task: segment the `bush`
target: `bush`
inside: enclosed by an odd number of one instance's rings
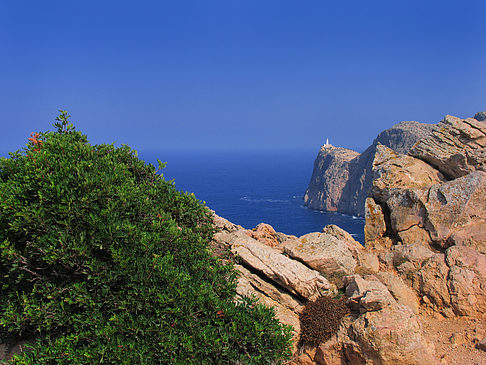
[[[213,234],[211,214],[207,208],[191,194],[178,192],[172,182],[165,181],[152,165],[145,165],[127,145],[117,149],[112,145],[90,145],[86,137],[69,123],[67,113],[62,111],[56,122],[57,131],[33,134],[26,148],[0,160],[0,269],[2,289],[0,299],[0,341],[10,343],[26,340],[31,344],[29,350],[15,357],[11,362],[19,364],[186,364],[269,363],[289,356],[290,331],[276,320],[272,310],[247,299],[235,302],[235,274],[232,268],[211,255],[208,244]]]
[[[300,343],[303,345],[317,346],[322,343],[330,339],[338,330],[345,315],[349,314],[349,310],[345,304],[345,298],[337,299],[325,296],[317,299],[316,301],[308,302],[299,316],[301,325],[301,334]]]

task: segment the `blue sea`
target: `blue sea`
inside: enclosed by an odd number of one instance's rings
[[[311,210],[303,206],[303,196],[310,180],[317,151],[286,151],[138,151],[139,157],[157,166],[157,158],[168,164],[162,172],[166,180],[174,180],[176,187],[180,190],[192,192],[219,215],[246,228],[252,228],[262,222],[272,225],[277,231],[298,236],[311,232],[319,232],[327,224],[334,224],[350,232],[359,242],[364,242],[364,219],[338,213]]]

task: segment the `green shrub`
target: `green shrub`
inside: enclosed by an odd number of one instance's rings
[[[235,274],[232,268],[211,255],[208,244],[214,232],[210,212],[194,195],[177,191],[172,182],[165,181],[152,165],[145,165],[128,146],[93,145],[69,123],[67,113],[62,111],[56,122],[57,131],[32,135],[26,148],[0,160],[0,286],[0,341],[10,343],[27,340],[32,347],[11,361],[18,364],[227,364],[239,363],[260,364],[286,358],[289,354],[290,331],[275,319],[273,311],[248,299],[235,303]]]

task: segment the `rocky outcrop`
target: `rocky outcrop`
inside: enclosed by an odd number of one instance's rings
[[[464,246],[453,246],[446,251],[446,262],[449,268],[449,277],[447,282],[450,295],[451,305],[456,314],[466,316],[486,316],[486,256],[479,253],[475,250]]]
[[[350,337],[359,345],[362,354],[366,362],[361,363],[380,364],[429,365],[438,363],[433,346],[424,338],[420,322],[409,307],[397,304],[393,304],[379,311],[370,311],[359,317],[350,327],[351,333]]]
[[[432,135],[418,142],[410,151],[409,155],[398,154],[386,147],[379,145],[373,164],[374,179],[370,197],[367,203],[369,212],[365,231],[370,232],[366,237],[368,246],[381,250],[380,257],[381,261],[400,275],[417,293],[425,307],[448,317],[456,315],[477,317],[486,314],[486,294],[484,285],[486,268],[486,174],[482,157],[486,152],[486,124],[473,118],[463,119],[447,116],[436,128]],[[387,245],[378,244],[386,239]]]
[[[238,257],[236,268],[240,274],[237,285],[237,295],[256,297],[263,303],[274,308],[277,318],[283,323],[291,325],[294,329],[294,364],[328,364],[355,363],[372,364],[376,363],[389,364],[399,361],[406,364],[415,362],[419,357],[433,365],[433,351],[423,337],[414,309],[401,304],[407,294],[405,284],[398,278],[379,272],[378,258],[353,239],[350,234],[336,226],[326,226],[321,233],[311,233],[298,238],[274,233],[282,239],[277,246],[267,244],[268,235],[250,236],[257,230],[249,231],[215,215],[215,225],[219,230],[214,237],[213,247],[225,258],[230,251]],[[306,303],[324,295],[336,295],[336,285],[343,288],[348,299],[347,303],[353,314],[344,320],[337,335],[325,343],[312,348],[298,346],[300,330],[299,314]],[[399,325],[396,319],[400,316],[407,319],[407,326]],[[379,324],[389,329],[381,331],[371,330]],[[371,272],[377,275],[359,275],[355,272]],[[265,232],[272,232],[269,226],[265,226]],[[418,352],[405,354],[412,349]],[[398,343],[395,338],[402,338]]]
[[[238,256],[245,266],[249,267],[297,296],[303,297],[307,300],[315,300],[317,297],[328,294],[333,292],[333,287],[326,278],[321,275],[318,271],[313,270],[296,260],[293,260],[264,244],[243,234],[236,233],[228,243],[231,245],[231,251]]]
[[[425,337],[422,328],[419,317],[407,306],[397,303],[388,290],[375,276],[360,277],[358,274],[344,278],[347,284],[346,295],[350,297],[349,301],[351,306],[355,309],[355,314],[347,318],[342,324],[337,334],[316,349],[310,349],[304,348],[304,355],[297,358],[296,364],[321,364],[331,365],[354,364],[380,364],[384,365],[405,364],[438,364],[434,348]]]
[[[372,311],[377,311],[396,303],[395,300],[387,288],[373,275],[369,275],[363,278],[359,275],[351,275],[344,278],[346,289],[346,296],[349,298],[347,304],[353,309],[361,313]]]
[[[280,241],[278,236],[273,227],[268,224],[261,223],[256,226],[254,230],[248,231],[247,230],[247,234],[251,237],[257,240],[262,242],[271,247],[275,247],[279,245]]]
[[[421,139],[410,151],[410,155],[425,161],[451,179],[464,176],[476,170],[486,171],[486,123],[473,118],[463,119],[447,115],[434,129],[432,133],[429,137]]]
[[[486,172],[476,171],[462,177],[449,181],[444,181],[443,175],[422,161],[410,156],[398,155],[386,147],[380,146],[374,165],[374,177],[372,193],[372,204],[380,206],[388,212],[388,225],[386,229],[388,235],[398,238],[405,244],[419,242],[445,248],[455,245],[465,245],[473,247],[482,253],[486,253],[486,179]],[[379,217],[365,223],[370,226],[364,230],[374,230],[376,225],[387,219]],[[375,240],[376,234],[368,239]]]
[[[313,209],[331,211],[337,211],[341,200],[344,188],[349,180],[349,163],[360,154],[349,149],[336,147],[329,145],[322,146],[314,163],[314,168],[309,186],[305,193],[304,200],[306,206]]]
[[[356,251],[361,249],[360,244],[355,241],[349,241],[341,240],[330,234],[316,232],[307,234],[301,237],[297,240],[289,240],[284,245],[284,252],[294,259],[303,262],[311,268],[329,276],[344,275],[348,275],[353,273],[358,263],[356,256]]]
[[[372,185],[372,165],[378,145],[385,145],[399,153],[406,153],[418,140],[427,136],[432,132],[432,125],[415,122],[402,122],[379,134],[370,147],[360,154],[351,150],[325,145],[321,148],[315,161],[312,177],[304,197],[304,204],[313,209],[333,211],[360,216],[365,216],[365,202]]]
[[[442,336],[445,331],[433,329],[435,321],[447,320],[447,324],[461,323],[462,332],[454,337],[447,331],[446,343],[466,351],[476,351],[474,358],[486,363],[486,355],[477,350],[485,333],[477,328],[486,327],[486,224],[486,174],[482,157],[486,149],[483,135],[484,113],[478,113],[474,119],[461,119],[447,116],[435,129],[412,147],[408,145],[401,150],[377,143],[369,154],[362,154],[344,163],[350,177],[353,164],[366,160],[366,171],[361,174],[361,188],[354,191],[365,191],[364,184],[369,184],[365,208],[365,248],[336,225],[326,226],[322,231],[295,237],[277,233],[268,224],[249,231],[221,219],[215,221],[223,230],[215,235],[215,247],[219,250],[227,250],[238,256],[240,276],[237,291],[240,296],[254,295],[264,303],[273,306],[282,322],[293,325],[295,335],[293,364],[433,364],[440,363],[429,340],[434,340],[443,361],[451,356],[444,348],[444,340],[436,341],[434,336]],[[336,288],[343,289],[347,305],[351,312],[342,322],[337,333],[317,347],[298,343],[300,327],[297,316],[307,303],[321,296],[336,294]],[[346,188],[341,181],[334,185],[342,200]],[[473,343],[468,345],[465,333],[474,333]],[[463,361],[465,352],[455,351],[455,358]],[[328,196],[323,200],[332,205],[336,202]],[[326,146],[327,153],[332,153],[334,147]],[[358,194],[348,201],[358,201]],[[393,133],[385,134],[392,141]],[[434,144],[445,144],[435,148]]]

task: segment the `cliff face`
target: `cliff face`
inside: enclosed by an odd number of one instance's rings
[[[406,153],[419,140],[431,134],[435,126],[411,121],[405,121],[397,124],[391,128],[380,133],[371,145],[361,155],[352,150],[325,145],[321,148],[315,161],[312,177],[304,197],[304,204],[310,208],[315,209],[333,211],[359,216],[364,216],[365,201],[372,186],[372,165],[376,152],[377,145],[384,145],[399,153]]]
[[[349,163],[359,156],[359,153],[345,148],[340,148],[329,145],[322,146],[314,163],[314,168],[310,183],[305,195],[304,199],[306,206],[315,209],[330,211],[337,211],[343,190],[349,179]]]

